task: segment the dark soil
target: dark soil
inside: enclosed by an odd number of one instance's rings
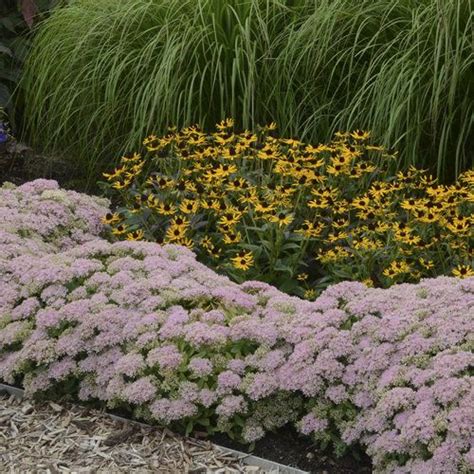
[[[247,446],[234,442],[224,435],[216,435],[211,438],[217,444],[248,453],[288,466],[295,467],[316,474],[367,474],[372,472],[370,458],[361,451],[352,455],[348,454],[338,459],[330,452],[322,452],[309,438],[300,436],[293,428],[288,426],[276,432],[267,434],[263,439],[256,442],[253,450],[249,451]]]
[[[7,144],[0,144],[0,186],[7,181],[16,185],[20,185],[29,181],[40,178],[56,180],[63,188],[83,192],[87,191],[94,193],[95,183],[87,183],[87,181],[77,168],[74,163],[69,161],[65,158],[48,156],[43,155],[36,152],[28,146],[11,139]]]

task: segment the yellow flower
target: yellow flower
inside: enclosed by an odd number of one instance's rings
[[[194,244],[193,240],[187,237],[184,237],[176,241],[176,243],[185,247],[192,250],[194,248]]]
[[[270,144],[266,144],[262,149],[258,151],[257,156],[260,160],[278,159],[281,155],[278,149],[274,146]]]
[[[224,120],[222,120],[218,125],[217,123],[216,128],[220,131],[224,131],[234,126],[234,121],[232,118],[228,118]]]
[[[334,243],[340,240],[347,239],[349,235],[349,234],[340,230],[334,230],[333,232],[329,233],[327,237],[327,241],[330,243]]]
[[[242,217],[242,213],[237,211],[229,211],[222,215],[218,222],[219,226],[227,226],[232,227],[236,225]]]
[[[366,237],[364,237],[360,240],[358,240],[354,241],[353,246],[356,250],[371,251],[379,249],[382,245],[377,241],[373,241]]]
[[[280,227],[284,226],[288,226],[292,222],[294,218],[291,214],[287,214],[283,212],[279,212],[274,214],[270,217],[270,221],[274,223],[277,223]]]
[[[354,199],[351,204],[353,208],[364,210],[370,207],[371,203],[371,200],[367,197],[360,197],[355,199]]]
[[[367,140],[370,136],[370,132],[369,132],[357,130],[349,134],[354,139],[358,141],[362,141]]]
[[[159,214],[164,215],[174,215],[176,212],[176,207],[171,204],[159,201],[156,207],[149,206],[156,209]]]
[[[305,289],[304,295],[303,295],[305,299],[310,300],[314,300],[316,297],[316,290],[312,289],[307,289],[306,291]]]
[[[304,235],[307,238],[315,237],[319,236],[324,228],[324,224],[320,223],[316,226],[310,221],[308,220],[304,220],[299,229],[295,230],[295,233]]]
[[[334,165],[329,165],[326,169],[328,173],[334,176],[338,176],[342,174],[348,174],[349,170],[347,166],[342,165],[338,164],[332,164]]]
[[[166,241],[169,242],[175,242],[185,237],[186,229],[186,228],[182,226],[170,225],[167,230],[165,236]]]
[[[361,174],[366,173],[370,173],[374,172],[377,168],[374,165],[367,162],[356,163],[355,168],[359,174]]]
[[[127,156],[122,156],[121,161],[122,163],[127,164],[132,164],[136,163],[140,161],[142,157],[141,156],[139,153],[133,153],[133,155],[129,157]]]
[[[316,256],[315,258],[324,264],[329,263],[335,262],[341,260],[350,256],[350,253],[342,247],[337,246],[333,249],[329,249],[325,251],[321,250]]]
[[[212,245],[213,246],[207,249],[209,255],[216,259],[220,257],[222,252],[222,249],[216,246]]]
[[[231,261],[234,267],[235,268],[240,270],[247,271],[254,263],[253,254],[249,251],[240,251],[235,257],[231,258]]]
[[[308,278],[310,276],[306,273],[301,273],[297,275],[297,280],[300,281],[306,281]]]
[[[392,261],[390,265],[383,271],[383,275],[390,278],[393,278],[397,276],[402,274],[409,273],[411,269],[409,265],[404,261]]]
[[[362,283],[366,285],[366,286],[370,288],[374,287],[374,284],[372,279],[371,278],[367,278],[363,280],[362,279]]]
[[[126,225],[120,224],[112,230],[112,234],[119,236],[125,234],[127,231],[128,233],[128,228]]]
[[[240,232],[229,232],[231,233],[226,233],[223,238],[224,245],[225,244],[235,244],[241,241],[241,236]]]
[[[269,213],[275,210],[276,206],[276,205],[263,200],[261,200],[255,203],[255,211],[258,213]]]
[[[472,267],[471,266],[463,265],[459,265],[454,269],[452,270],[452,274],[457,277],[460,278],[464,278],[473,277],[474,275],[474,271]]]
[[[126,234],[126,240],[132,241],[136,241],[141,240],[144,238],[144,231],[142,230],[137,230]]]
[[[185,214],[193,214],[197,212],[199,208],[199,203],[197,200],[185,199],[184,199],[180,205],[179,208],[180,211]]]
[[[447,222],[446,226],[452,233],[460,235],[468,234],[473,232],[472,224],[471,226],[468,218],[458,216]]]
[[[108,213],[103,217],[101,218],[101,222],[104,224],[110,225],[115,223],[120,222],[121,219],[118,213]]]
[[[103,173],[103,176],[109,181],[111,181],[119,177],[124,173],[125,173],[126,169],[124,166],[120,166],[120,167],[113,169],[115,170],[111,173]]]
[[[440,219],[440,215],[436,212],[425,209],[419,209],[415,211],[415,213],[416,219],[421,222],[429,224],[436,222]]]
[[[164,189],[171,187],[174,183],[172,179],[162,176],[157,175],[153,175],[146,179],[146,184],[151,185],[157,188]]]
[[[421,266],[428,270],[434,268],[434,262],[431,260],[425,260],[425,259],[420,257],[418,260]]]
[[[186,229],[189,227],[190,223],[188,219],[184,217],[180,216],[177,216],[172,219],[171,218],[170,226],[175,227],[181,227],[185,229]]]
[[[160,147],[160,142],[158,138],[154,135],[150,135],[143,140],[143,144],[147,149],[150,152],[158,150]]]
[[[324,199],[320,197],[316,197],[315,199],[308,201],[308,203],[307,204],[309,208],[324,209],[328,207],[329,205],[326,199]]]
[[[214,246],[212,240],[209,236],[205,236],[201,239],[200,244],[204,249],[209,250],[213,248]]]
[[[119,180],[114,182],[112,185],[113,188],[119,190],[126,188],[131,184],[131,179],[119,179]]]

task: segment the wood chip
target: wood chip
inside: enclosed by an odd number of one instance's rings
[[[255,466],[245,465],[242,459],[220,450],[206,440],[182,437],[168,430],[125,423],[111,418],[103,413],[68,404],[60,405],[52,402],[40,404],[0,395],[0,472],[37,472],[55,474],[78,473],[82,474],[103,473],[162,473],[205,474],[264,473],[272,472]]]

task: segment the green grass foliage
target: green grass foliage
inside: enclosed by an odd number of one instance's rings
[[[71,152],[83,168],[91,172],[99,160],[105,163],[119,153],[136,146],[142,137],[151,132],[162,133],[169,124],[181,126],[197,122],[208,127],[227,116],[239,117],[242,128],[276,120],[281,128],[280,132],[314,142],[326,140],[337,130],[370,129],[381,143],[394,145],[400,152],[400,166],[411,164],[430,167],[432,171],[449,178],[470,166],[474,147],[474,0],[75,0],[67,7],[56,11],[40,28],[22,83],[27,108],[25,130],[40,146],[55,151]]]

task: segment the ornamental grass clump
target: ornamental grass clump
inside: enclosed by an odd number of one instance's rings
[[[473,159],[474,73],[473,38],[474,10],[472,0],[143,0],[76,0],[56,10],[39,26],[19,89],[25,109],[24,124],[29,138],[37,146],[62,154],[70,153],[83,173],[86,169],[90,175],[125,150],[134,148],[151,128],[163,134],[169,124],[184,126],[199,122],[207,128],[227,116],[237,117],[244,128],[276,120],[285,133],[309,141],[328,140],[336,130],[371,129],[386,146],[395,144],[400,151],[400,166],[406,168],[410,164],[429,168],[443,178],[452,179],[469,166]]]
[[[474,469],[474,451],[471,444],[474,434],[473,404],[474,278],[462,279],[441,277],[414,284],[396,285],[388,289],[374,289],[357,282],[345,282],[329,287],[314,303],[290,296],[263,282],[234,283],[197,262],[191,251],[181,246],[132,241],[110,243],[99,237],[61,251],[48,245],[34,254],[0,255],[0,380],[23,385],[30,395],[56,396],[61,395],[127,410],[139,418],[190,432],[194,429],[224,432],[246,442],[253,442],[269,431],[292,422],[304,434],[323,444],[333,443],[339,453],[354,443],[364,445],[374,462],[375,472],[413,472],[466,473]],[[46,185],[42,181],[15,188],[20,218],[34,218],[21,198]],[[0,231],[28,241],[32,236],[18,234],[15,226],[0,220]],[[94,219],[85,230],[94,234],[98,222]],[[61,215],[51,214],[51,219],[61,221]],[[13,190],[0,190],[1,198]]]
[[[123,157],[119,166],[106,175],[106,186],[118,208],[103,218],[118,239],[146,240],[183,245],[194,250],[200,261],[240,282],[246,279],[258,279],[274,284],[284,291],[313,299],[318,290],[332,283],[345,280],[359,280],[373,286],[387,287],[398,282],[418,282],[420,278],[448,274],[464,277],[472,276],[473,243],[474,172],[465,172],[453,186],[442,185],[424,171],[411,167],[405,172],[392,173],[397,158],[383,147],[372,144],[368,132],[338,133],[329,144],[310,145],[299,140],[276,138],[274,123],[255,132],[234,132],[233,121],[228,119],[217,125],[218,132],[207,134],[196,126],[177,131],[173,129],[163,137],[150,136],[145,139],[146,155],[135,153]]]

